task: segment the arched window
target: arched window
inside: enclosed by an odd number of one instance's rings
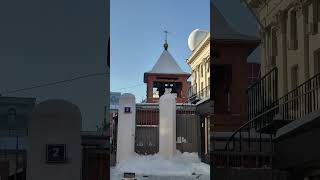
[[[14,108],[10,108],[8,111],[8,113],[7,117],[9,122],[12,121],[14,121],[16,118],[16,110]]]

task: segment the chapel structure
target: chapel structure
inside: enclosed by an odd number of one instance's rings
[[[183,103],[187,101],[188,97],[188,91],[191,85],[191,82],[188,82],[188,78],[189,78],[191,74],[182,70],[168,50],[168,44],[166,39],[164,45],[163,51],[159,58],[153,67],[152,70],[144,73],[144,81],[147,85],[147,93],[146,103],[158,103],[160,97],[167,91],[168,91],[176,95],[177,103]]]

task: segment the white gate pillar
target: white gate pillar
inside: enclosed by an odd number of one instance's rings
[[[176,100],[174,95],[169,93],[170,94],[165,94],[160,97],[159,104],[160,117],[159,118],[159,154],[166,158],[166,159],[170,159],[176,152]]]
[[[135,146],[135,126],[136,110],[135,97],[133,94],[125,93],[119,99],[118,123],[117,140],[117,148],[116,159],[117,163],[126,160],[135,154],[134,148]]]

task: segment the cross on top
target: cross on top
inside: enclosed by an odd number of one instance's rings
[[[167,43],[167,36],[169,32],[165,30],[164,32],[165,34],[165,40]]]
[[[168,49],[167,36],[169,32],[165,30],[164,32],[165,34],[165,40],[164,49],[167,50]]]

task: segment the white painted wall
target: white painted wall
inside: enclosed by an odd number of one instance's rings
[[[81,172],[81,138],[80,134],[81,126],[81,114],[78,107],[64,100],[48,100],[37,105],[31,116],[28,126],[29,127],[28,132],[27,159],[27,180],[80,180]],[[66,144],[66,150],[67,158],[65,163],[55,164],[48,164],[46,161],[46,144]]]
[[[135,96],[132,94],[127,93],[122,95],[121,96],[119,100],[118,124],[117,145],[117,155],[116,159],[117,163],[127,160],[131,156],[135,154],[134,148],[135,142],[135,125],[136,111]],[[125,113],[125,107],[130,107],[131,109],[131,113]]]
[[[176,152],[176,100],[174,95],[172,94],[164,94],[164,95],[160,97],[159,104],[160,117],[159,120],[159,154],[166,158],[166,159],[170,159]]]

